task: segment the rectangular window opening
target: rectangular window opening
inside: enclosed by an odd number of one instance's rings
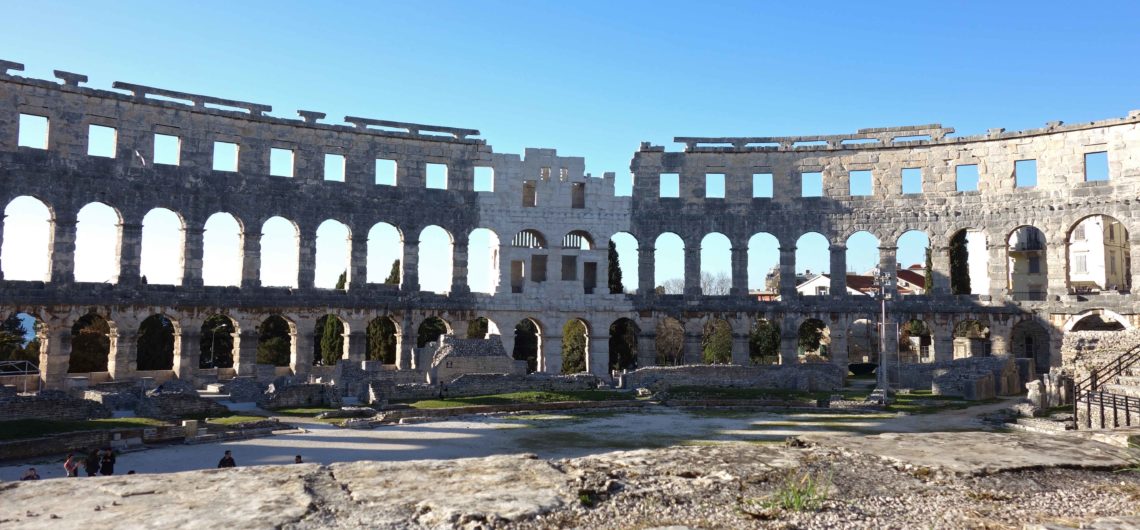
[[[511,293],[522,293],[525,277],[525,261],[521,260],[513,260],[511,263]]]
[[[725,175],[720,173],[707,173],[705,176],[705,197],[712,199],[725,199]]]
[[[960,165],[956,166],[956,191],[961,192],[971,192],[978,191],[980,178],[977,164],[969,164],[967,165]]]
[[[523,181],[522,198],[522,207],[537,207],[537,195],[536,182],[531,180]]]
[[[326,153],[324,157],[324,181],[345,182],[345,158],[343,155]]]
[[[155,133],[154,138],[154,144],[153,163],[158,164],[178,166],[180,162],[180,137]]]
[[[675,173],[662,173],[660,176],[659,198],[679,198],[679,174]]]
[[[583,265],[583,282],[584,294],[593,294],[596,288],[597,278],[597,262],[585,262]]]
[[[397,186],[397,164],[395,160],[385,159],[375,159],[375,185]]]
[[[239,146],[235,143],[215,141],[213,145],[213,156],[212,167],[214,171],[238,172],[238,166]]]
[[[562,281],[577,281],[577,256],[571,255],[564,255],[562,258],[562,268],[561,275]]]
[[[474,191],[479,192],[494,192],[494,170],[490,167],[475,167],[474,170],[474,184],[473,182]]]
[[[1031,274],[1040,274],[1040,258],[1035,256],[1028,258],[1028,272]]]
[[[270,175],[275,176],[291,178],[294,176],[294,153],[292,150],[279,148],[271,148],[270,153]]]
[[[568,168],[562,167],[559,171],[559,180],[563,182],[567,181],[569,177],[569,173]]]
[[[547,255],[533,255],[531,262],[532,265],[531,270],[532,271],[531,280],[536,283],[541,282],[545,282],[547,278]]]
[[[446,164],[437,164],[429,163],[424,165],[426,166],[426,187],[430,189],[439,189],[446,190],[448,187],[448,168]]]
[[[905,168],[901,170],[902,186],[902,194],[920,194],[923,192],[922,171],[920,168]]]
[[[46,150],[48,147],[49,121],[47,117],[28,114],[20,114],[18,128],[18,146]]]
[[[752,175],[753,179],[753,198],[773,198],[773,175],[770,173],[756,173]]]
[[[1101,181],[1105,181],[1109,180],[1109,173],[1107,151],[1085,153],[1084,157],[1085,181],[1088,182]]]
[[[539,176],[540,180],[546,181],[550,180],[551,174],[551,167],[541,167],[540,170],[540,174]]]
[[[115,158],[117,145],[117,130],[114,128],[92,124],[89,125],[88,142],[88,155],[93,156],[111,158]]]
[[[822,173],[818,172],[805,172],[801,174],[801,197],[823,197],[822,177]]]
[[[849,194],[852,196],[873,196],[873,178],[871,170],[857,170],[849,172]]]
[[[585,208],[585,183],[572,183],[571,198],[571,207],[575,209],[580,209]]]
[[[1036,187],[1037,183],[1037,165],[1036,160],[1017,160],[1015,163],[1015,185],[1019,188],[1027,188]]]

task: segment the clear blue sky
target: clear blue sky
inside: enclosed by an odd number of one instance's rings
[[[938,122],[970,135],[993,127],[1032,128],[1054,119],[1073,122],[1121,116],[1140,105],[1139,3],[1003,2],[794,3],[790,2],[455,2],[439,0],[429,3],[169,2],[10,2],[4,7],[5,29],[0,34],[0,58],[27,63],[25,75],[50,78],[53,68],[88,74],[91,86],[105,88],[119,80],[274,105],[274,115],[293,117],[297,108],[326,112],[334,122],[349,115],[478,128],[497,152],[521,153],[525,147],[556,147],[562,154],[586,157],[588,172],[614,171],[626,179],[630,157],[642,140],[680,150],[671,138],[686,135],[774,135],[851,132],[858,128]]]

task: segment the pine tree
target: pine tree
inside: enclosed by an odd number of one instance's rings
[[[771,364],[778,360],[780,352],[780,328],[767,320],[760,320],[753,329],[749,337],[749,356],[752,364]]]
[[[470,321],[466,338],[471,339],[484,339],[488,332],[488,320],[484,317],[479,317]]]
[[[925,293],[929,295],[933,289],[932,260],[932,249],[928,246],[925,251],[925,262],[924,267],[925,269],[924,286]]]
[[[319,358],[324,365],[329,366],[335,365],[342,356],[344,343],[343,334],[344,330],[343,325],[339,319],[327,314],[324,318],[324,322],[320,344],[320,354]]]
[[[216,314],[207,318],[202,327],[199,368],[233,368],[233,351],[234,341],[233,334],[235,330],[232,321],[226,316]]]
[[[587,330],[581,321],[575,319],[567,322],[563,328],[562,355],[562,363],[561,372],[565,374],[586,372],[586,346],[587,342],[586,335]]]
[[[702,359],[707,364],[725,364],[731,362],[731,355],[732,339],[731,328],[728,323],[722,320],[715,320],[705,325],[702,341]]]
[[[395,324],[388,317],[379,317],[370,322],[367,329],[368,341],[368,359],[386,364],[395,364],[397,340]]]
[[[611,370],[637,369],[638,337],[638,328],[631,320],[623,318],[613,323],[610,328],[609,350],[610,354],[609,365]]]
[[[341,291],[345,291],[346,286],[347,282],[347,270],[340,275],[337,282],[335,286],[335,290]]]
[[[622,272],[619,261],[616,246],[613,240],[610,240],[608,246],[608,283],[611,294],[619,294],[623,292],[622,279]]]
[[[950,270],[951,288],[952,294],[971,294],[971,282],[969,270],[969,254],[967,246],[967,230],[961,230],[952,237],[949,248],[950,258]]]
[[[390,273],[385,280],[384,284],[395,285],[400,285],[401,267],[401,263],[399,259],[393,261],[391,268]]]
[[[256,357],[256,363],[278,366],[289,366],[291,358],[291,336],[289,323],[282,317],[273,315],[262,322],[258,327],[259,338]]]

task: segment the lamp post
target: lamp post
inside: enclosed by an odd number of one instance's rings
[[[880,345],[877,373],[877,386],[871,396],[878,396],[877,400],[885,404],[889,403],[890,393],[887,365],[887,352],[885,336],[887,329],[887,301],[889,297],[888,288],[890,284],[890,274],[880,269],[876,269],[874,276],[874,285],[879,288],[879,295],[881,306],[881,314],[879,339]]]

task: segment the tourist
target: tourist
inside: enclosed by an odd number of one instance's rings
[[[300,455],[296,455],[295,458],[294,463],[299,464],[303,463],[302,456]]]
[[[22,476],[20,480],[22,481],[31,480],[39,480],[40,477],[34,467],[28,469]]]
[[[226,450],[223,457],[222,457],[217,466],[219,468],[231,468],[237,466],[233,457],[230,450]]]
[[[65,472],[67,477],[78,477],[78,472],[79,464],[72,453],[68,453],[64,466]]]
[[[87,456],[84,463],[86,473],[88,477],[93,477],[97,475],[100,467],[100,452],[96,449],[92,449]]]
[[[129,470],[127,473],[127,475],[132,475],[136,474],[136,471],[134,470]]]
[[[114,466],[116,459],[113,450],[108,447],[102,454],[99,470],[100,474],[106,476],[113,475],[114,471]]]

